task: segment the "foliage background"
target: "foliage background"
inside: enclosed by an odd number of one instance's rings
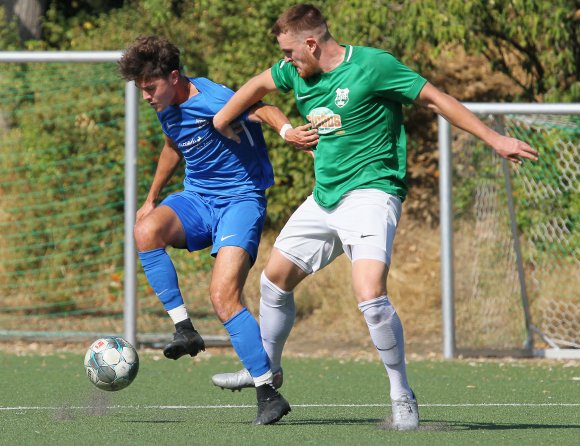
[[[410,1],[351,0],[314,2],[325,12],[333,35],[341,42],[379,47],[389,50],[405,63],[420,72],[438,86],[465,101],[576,101],[580,99],[578,72],[580,65],[580,43],[577,29],[580,13],[574,1],[497,0],[492,2],[453,0],[444,3],[436,0]],[[183,2],[172,0],[110,1],[96,3],[84,0],[50,3],[43,22],[42,40],[20,42],[15,32],[15,24],[11,23],[0,32],[0,44],[8,49],[119,50],[142,34],[160,34],[175,42],[183,50],[183,61],[188,75],[205,76],[236,89],[252,76],[272,65],[281,55],[269,30],[276,18],[288,5],[286,1],[276,0],[230,2],[206,0]],[[436,155],[435,151],[434,116],[417,107],[407,109],[407,128],[410,135],[409,167],[412,198],[420,198],[409,210],[433,222],[436,212]],[[271,157],[277,176],[277,187],[270,190],[269,225],[279,226],[312,188],[313,178],[309,159],[287,147],[271,132],[267,131]],[[290,97],[278,94],[266,98],[290,115],[295,125],[301,121]],[[141,158],[153,160],[159,149],[159,138],[147,139]],[[150,176],[155,165],[148,165],[141,175]],[[155,122],[154,114],[145,112],[142,119]],[[91,109],[91,103],[82,106]]]
[[[580,101],[580,43],[577,29],[580,15],[576,2],[569,0],[539,1],[518,0],[470,1],[436,1],[327,0],[314,2],[326,13],[333,36],[340,42],[384,48],[429,79],[432,83],[463,101]],[[289,4],[283,0],[239,1],[113,0],[109,1],[71,0],[50,2],[43,18],[41,39],[22,41],[15,20],[0,28],[0,47],[5,50],[120,50],[142,34],[160,34],[179,45],[187,75],[208,77],[236,89],[252,76],[271,66],[282,56],[269,30],[276,18]],[[47,165],[55,161],[49,150],[59,146],[58,160],[72,159],[81,151],[90,149],[95,177],[105,168],[121,172],[124,161],[121,97],[122,81],[113,69],[77,75],[92,77],[99,93],[88,97],[77,86],[67,83],[71,68],[57,65],[50,68],[50,79],[56,88],[47,96],[11,96],[10,86],[5,88],[5,96],[15,100],[2,103],[0,110],[11,119],[0,122],[10,134],[17,134],[18,146],[30,168],[13,174],[15,180],[32,180],[42,175],[66,179],[67,169],[63,163],[58,171],[47,171]],[[430,250],[428,256],[436,258],[433,227],[438,220],[436,123],[434,114],[420,107],[407,107],[405,112],[409,144],[408,165],[410,192],[405,205],[405,218],[431,228],[423,230],[419,249]],[[277,185],[269,190],[268,227],[275,232],[313,187],[311,159],[284,144],[276,133],[265,129]],[[147,193],[163,141],[154,112],[141,103],[139,153],[139,192],[141,201]],[[123,191],[111,188],[110,205],[102,233],[85,234],[82,247],[70,242],[77,254],[66,262],[85,262],[87,252],[122,252],[122,246],[108,247],[103,234],[114,229],[122,219]],[[5,64],[0,67],[0,77],[15,79],[14,89],[23,85],[34,86],[37,79],[31,64]],[[342,307],[334,302],[322,302],[299,296],[299,316]],[[32,274],[44,266],[50,287],[58,286],[62,264],[47,264],[45,252],[40,252]],[[296,125],[302,122],[289,95],[275,94],[265,98],[285,111]],[[179,268],[187,263],[190,269],[203,271],[211,265],[206,253],[195,258],[174,256]],[[42,235],[47,229],[41,219],[30,219],[21,228],[22,237]],[[63,219],[63,225],[81,224],[86,217],[83,199]],[[422,265],[428,281],[437,282],[432,272],[413,250],[404,253],[407,259],[417,259],[416,265]],[[49,106],[52,96],[65,96],[69,106],[64,110]],[[178,171],[166,194],[181,187],[182,177]],[[339,294],[350,284],[341,277],[331,294]],[[110,266],[117,282],[122,279],[122,264]],[[0,144],[1,151],[12,152],[15,146]],[[24,114],[17,112],[24,105],[33,112]],[[91,122],[103,122],[96,131]],[[45,213],[31,202],[29,208]],[[321,285],[319,292],[328,294],[328,289]],[[21,272],[28,265],[14,265]],[[49,250],[51,241],[46,239],[44,247]],[[46,198],[58,203],[57,195]],[[6,17],[0,7],[0,22]],[[405,239],[404,227],[398,237]],[[393,271],[391,281],[399,280]],[[211,313],[211,307],[198,309]],[[35,156],[46,149],[44,157]]]

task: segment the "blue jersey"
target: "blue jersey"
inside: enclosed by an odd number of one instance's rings
[[[267,154],[267,150],[260,124],[247,121],[247,112],[239,118],[243,130],[239,135],[242,140],[239,144],[224,137],[213,128],[212,119],[233,95],[233,90],[204,78],[190,78],[190,82],[196,87],[199,93],[181,104],[169,107],[157,114],[164,133],[172,139],[182,154],[186,164],[184,183],[185,190],[212,195],[239,195],[254,191],[262,191],[273,185],[273,170]]]

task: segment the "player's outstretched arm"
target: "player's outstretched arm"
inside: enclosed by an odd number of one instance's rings
[[[432,110],[441,115],[453,125],[468,132],[484,141],[489,145],[502,157],[514,163],[521,164],[523,159],[538,160],[538,152],[526,143],[517,139],[501,135],[484,124],[479,118],[453,97],[439,90],[428,82],[422,89],[416,102]]]
[[[136,217],[137,222],[148,215],[155,208],[157,200],[161,192],[175,171],[181,159],[181,155],[172,140],[166,136],[165,139],[165,143],[160,155],[155,175],[145,202],[137,212]]]
[[[269,69],[254,77],[244,84],[230,99],[226,104],[213,118],[213,124],[217,131],[226,137],[238,141],[239,139],[231,127],[230,124],[247,109],[258,102],[268,93],[277,90]]]

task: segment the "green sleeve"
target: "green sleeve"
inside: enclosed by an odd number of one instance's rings
[[[293,74],[297,74],[294,66],[290,63],[285,62],[284,59],[282,59],[272,66],[271,71],[272,76],[275,84],[278,89],[283,92],[287,92],[293,89]]]
[[[378,95],[394,101],[406,104],[413,102],[417,97],[424,86],[427,82],[427,80],[403,64],[388,52],[380,51],[369,59],[369,79],[374,90]]]

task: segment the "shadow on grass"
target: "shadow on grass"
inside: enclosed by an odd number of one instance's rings
[[[523,423],[502,423],[480,422],[449,421],[445,422],[427,419],[421,421],[418,431],[427,432],[461,431],[478,430],[516,430],[539,429],[580,429],[580,424],[545,424]],[[283,419],[274,425],[287,426],[331,425],[374,425],[379,429],[396,431],[392,427],[392,423],[390,419],[384,420],[379,420],[375,418],[350,419],[338,418],[327,419],[321,418],[316,419]]]
[[[134,423],[153,424],[177,424],[185,422],[182,420],[123,420],[123,422],[128,423]]]
[[[449,421],[451,422],[439,423],[447,426],[449,430],[512,430],[543,429],[580,429],[580,424],[557,424],[525,423],[502,423],[480,422],[475,422]],[[425,424],[430,421],[425,420]]]
[[[339,418],[325,419],[287,419],[285,418],[272,425],[288,426],[297,425],[297,426],[316,425],[353,425],[376,424],[380,423],[382,421],[375,418],[371,419],[343,419]],[[241,421],[236,424],[244,424],[246,423]]]

